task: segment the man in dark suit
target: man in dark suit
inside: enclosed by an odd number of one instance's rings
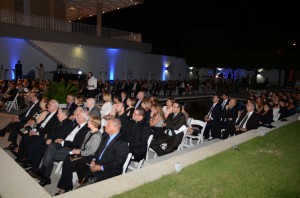
[[[222,134],[222,139],[227,139],[230,133],[230,135],[233,135],[234,133],[236,120],[238,116],[238,110],[236,102],[237,104],[237,102],[235,98],[231,98],[229,101],[228,105],[226,105],[223,119],[221,123],[221,128],[225,129],[224,130]]]
[[[16,65],[15,63],[15,68],[16,78],[15,79],[17,83],[18,79],[22,79],[22,74],[23,74],[21,61],[19,59]]]
[[[96,106],[96,102],[95,98],[88,98],[86,101],[86,106],[88,109],[90,116],[93,115],[99,117],[101,117],[100,111],[98,107]]]
[[[238,135],[245,132],[253,129],[257,129],[260,125],[259,124],[259,118],[260,118],[258,114],[254,112],[255,108],[255,104],[252,102],[248,102],[246,105],[246,109],[239,118],[236,123],[236,127],[235,134]]]
[[[210,109],[207,115],[205,115],[204,119],[207,124],[204,131],[204,138],[210,140],[216,138],[221,138],[220,125],[219,127],[221,115],[221,106],[219,102],[219,97],[218,95],[214,95],[213,98],[213,104]],[[211,137],[209,134],[210,130],[211,132]]]
[[[122,126],[120,120],[117,118],[113,118],[108,121],[106,127],[106,131],[103,135],[99,148],[94,157],[90,162],[88,166],[86,164],[83,171],[81,167],[81,172],[84,171],[86,176],[92,176],[92,179],[87,183],[94,183],[100,181],[122,174],[123,166],[126,160],[129,150],[128,144],[124,141],[122,136],[120,132]]]
[[[127,101],[128,97],[127,96],[127,92],[126,91],[122,91],[121,94],[121,100],[124,105],[125,105],[125,110],[127,107]]]
[[[145,92],[143,91],[139,91],[137,94],[136,99],[137,97],[137,103],[136,101],[135,109],[139,107],[141,107],[142,102],[145,96]]]
[[[18,153],[18,160],[15,160],[25,168],[28,166],[31,166],[33,170],[37,171],[47,146],[53,142],[58,138],[65,139],[69,133],[73,130],[72,122],[68,119],[69,113],[67,109],[59,109],[58,111],[54,110],[55,114],[54,115],[45,126],[43,130],[39,127],[37,127],[37,131],[41,131],[39,136],[35,135],[27,136],[29,135],[24,135],[20,143],[20,147]],[[51,104],[50,109],[51,111]]]
[[[75,103],[75,96],[71,94],[69,94],[66,99],[67,104],[67,108],[69,112],[70,117],[72,114],[73,116],[74,111],[76,110],[77,106]]]
[[[183,132],[176,134],[174,130],[178,130],[181,126],[186,125],[186,118],[182,112],[181,111],[181,106],[180,104],[175,102],[172,106],[172,114],[169,114],[163,126],[166,131],[167,129],[167,134],[163,134],[160,138],[156,139],[153,140],[150,146],[157,154],[159,156],[170,153],[177,149],[180,144],[182,141],[183,136]],[[162,143],[167,143],[167,147],[164,149],[162,149],[161,144],[164,144]]]
[[[40,179],[41,179],[40,186],[44,186],[52,183],[51,182],[50,176],[52,172],[53,166],[55,161],[61,161],[65,159],[73,149],[79,149],[84,141],[84,139],[89,129],[87,126],[87,123],[90,117],[88,112],[84,110],[78,115],[76,119],[78,124],[78,126],[73,129],[65,139],[56,139],[54,143],[52,143],[48,146],[44,155],[43,160],[42,166],[38,171],[34,171],[34,170],[28,172],[32,177],[36,177]]]
[[[229,99],[228,94],[224,93],[222,95],[221,110],[221,121],[224,119],[225,115],[226,107],[229,103],[230,100]]]
[[[24,112],[18,116],[14,116],[12,119],[12,120],[13,121],[0,131],[0,134],[4,136],[7,131],[10,131],[10,136],[9,134],[8,140],[12,143],[5,149],[13,150],[17,147],[18,147],[17,143],[17,139],[19,131],[28,121],[31,118],[38,113],[41,109],[41,107],[39,105],[41,99],[41,95],[38,93],[30,93],[29,96],[30,101],[31,99],[32,104],[27,111]]]
[[[122,130],[122,134],[123,134],[125,139],[129,144],[130,154],[131,152],[134,157],[134,161],[139,161],[142,159],[146,158],[147,148],[147,142],[149,137],[151,133],[151,129],[149,124],[145,121],[144,116],[145,118],[145,111],[142,107],[138,107],[140,108],[135,109],[131,121],[128,117],[127,119],[127,123],[123,126]]]
[[[22,135],[22,138],[20,143],[20,147],[17,154],[17,157],[21,159],[26,157],[27,155],[29,146],[32,145],[36,146],[39,141],[39,139],[43,140],[45,139],[45,135],[49,133],[48,132],[54,128],[58,125],[59,125],[59,121],[57,117],[58,107],[59,103],[55,100],[52,100],[49,102],[48,109],[49,112],[43,121],[36,126],[34,130],[29,131],[29,133],[25,134]],[[34,156],[38,150],[36,149],[32,150]]]

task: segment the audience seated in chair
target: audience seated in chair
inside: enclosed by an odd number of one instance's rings
[[[181,106],[180,104],[175,102],[172,107],[172,114],[169,114],[168,118],[166,120],[164,126],[163,124],[165,131],[166,129],[166,134],[164,134],[159,138],[154,139],[151,144],[150,147],[156,152],[158,156],[164,155],[172,152],[178,148],[178,147],[181,143],[184,136],[183,132],[176,134],[174,130],[178,130],[181,126],[186,125],[186,118],[182,112],[181,114]],[[160,144],[167,143],[167,145],[165,149],[162,148]]]

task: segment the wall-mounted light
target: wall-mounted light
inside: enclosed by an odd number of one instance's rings
[[[81,75],[82,73],[81,69],[80,71],[79,69],[78,74]]]
[[[193,70],[193,67],[189,67],[190,70]]]

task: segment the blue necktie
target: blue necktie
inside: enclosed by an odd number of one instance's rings
[[[100,155],[98,159],[99,159],[99,162],[101,160],[102,156],[110,142],[111,142],[111,137],[109,137],[105,147]]]

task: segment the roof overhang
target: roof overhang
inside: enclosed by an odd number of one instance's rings
[[[144,2],[144,0],[66,0],[66,20],[70,21],[77,20],[80,18],[89,17],[95,15],[97,15],[97,7],[102,4],[102,13],[104,13],[120,9],[127,7],[136,5],[140,4]]]

